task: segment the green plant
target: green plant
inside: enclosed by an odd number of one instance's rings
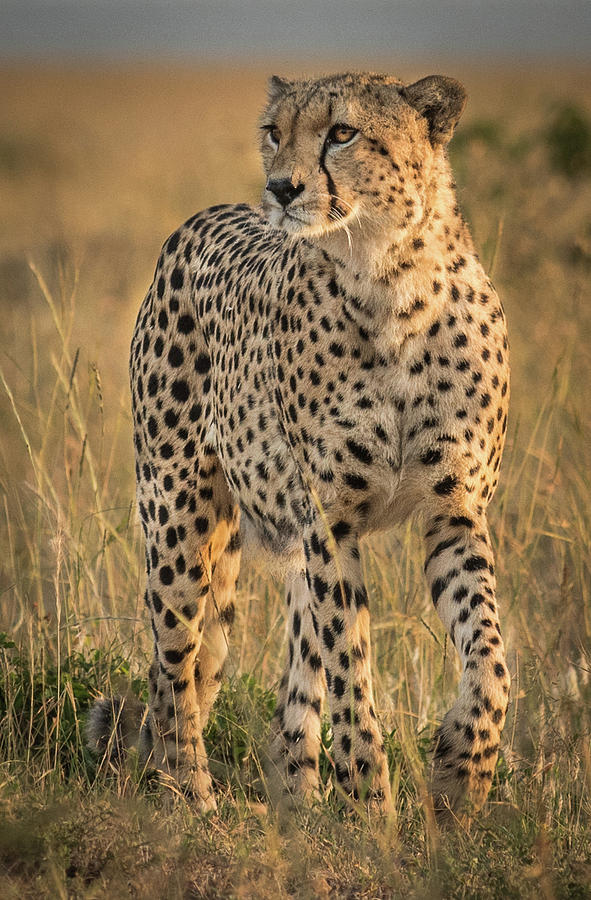
[[[591,121],[582,108],[574,105],[566,105],[559,108],[554,114],[546,130],[545,138],[549,153],[551,163],[555,171],[571,179],[587,176],[591,171]]]

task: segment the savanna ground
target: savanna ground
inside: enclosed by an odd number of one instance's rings
[[[207,731],[220,812],[202,821],[182,798],[173,801],[132,767],[118,775],[89,756],[82,743],[85,717],[95,693],[130,690],[143,695],[152,641],[143,606],[142,548],[135,510],[127,369],[128,346],[135,316],[164,238],[194,211],[216,202],[256,201],[262,184],[256,145],[256,121],[268,72],[135,67],[116,70],[6,68],[1,72],[0,129],[0,270],[1,326],[0,363],[0,894],[4,897],[357,897],[591,897],[591,423],[588,410],[591,393],[591,96],[589,71],[551,67],[514,70],[443,68],[466,82],[471,99],[451,149],[461,203],[507,310],[512,347],[513,393],[508,445],[490,522],[497,555],[500,606],[513,682],[510,712],[489,804],[469,829],[438,835],[424,812],[426,757],[434,726],[451,703],[458,675],[457,660],[432,609],[423,577],[421,542],[411,525],[367,543],[364,559],[371,600],[377,701],[388,742],[396,815],[385,825],[341,811],[331,795],[286,826],[267,808],[260,762],[285,647],[282,593],[253,563],[241,576],[238,613],[224,687]],[[323,771],[330,782],[330,733],[325,727]],[[408,81],[428,72],[409,65],[400,72]]]

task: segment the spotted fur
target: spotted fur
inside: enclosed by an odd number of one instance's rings
[[[454,80],[435,75],[409,86],[387,76],[349,74],[308,81],[271,80],[269,102],[261,121],[263,158],[268,181],[261,208],[222,205],[197,214],[167,239],[137,321],[130,354],[139,508],[146,539],[147,601],[156,645],[150,675],[150,713],[143,731],[144,754],[154,767],[172,775],[206,811],[216,805],[201,734],[221,679],[233,615],[242,535],[248,527],[271,552],[289,560],[287,584],[289,654],[272,728],[271,765],[290,794],[307,795],[317,790],[320,719],[325,693],[329,700],[336,779],[346,792],[389,806],[390,788],[386,758],[372,691],[369,604],[360,561],[359,538],[418,513],[424,524],[427,579],[435,606],[462,660],[459,696],[437,732],[432,773],[433,797],[438,811],[481,807],[490,788],[508,703],[509,681],[496,606],[494,564],[485,511],[496,487],[507,420],[508,354],[503,308],[478,259],[456,201],[445,148],[465,102],[464,89]]]

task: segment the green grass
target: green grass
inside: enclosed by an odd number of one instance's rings
[[[331,790],[330,729],[323,725],[322,800],[285,823],[267,805],[262,761],[285,647],[282,591],[254,564],[243,571],[227,676],[206,732],[220,811],[203,821],[182,798],[173,801],[133,763],[121,772],[93,758],[83,746],[84,717],[96,693],[144,692],[152,636],[143,612],[143,558],[135,505],[126,364],[133,320],[163,238],[193,211],[217,200],[256,200],[261,181],[253,142],[264,80],[255,72],[220,81],[213,72],[131,70],[124,72],[6,72],[7,107],[0,111],[0,186],[9,222],[0,228],[2,335],[0,357],[0,775],[0,894],[4,897],[411,897],[448,898],[591,897],[591,438],[587,397],[591,394],[589,254],[591,181],[585,164],[564,168],[572,145],[584,161],[590,101],[579,75],[504,75],[495,91],[486,75],[467,78],[474,99],[451,151],[460,196],[481,253],[505,303],[510,329],[513,375],[510,429],[500,485],[491,510],[502,622],[513,680],[511,706],[489,804],[468,830],[438,834],[423,811],[427,751],[434,727],[453,700],[458,663],[430,603],[422,570],[422,543],[412,523],[365,545],[363,561],[370,591],[376,696],[389,754],[396,814],[386,823],[346,812]]]

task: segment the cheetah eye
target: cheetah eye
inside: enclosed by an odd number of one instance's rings
[[[264,126],[264,129],[267,133],[267,138],[270,144],[274,148],[278,148],[280,141],[280,134],[277,128],[273,126]]]
[[[352,127],[342,123],[338,123],[332,127],[327,137],[327,143],[342,145],[347,144],[358,134],[358,130]]]

